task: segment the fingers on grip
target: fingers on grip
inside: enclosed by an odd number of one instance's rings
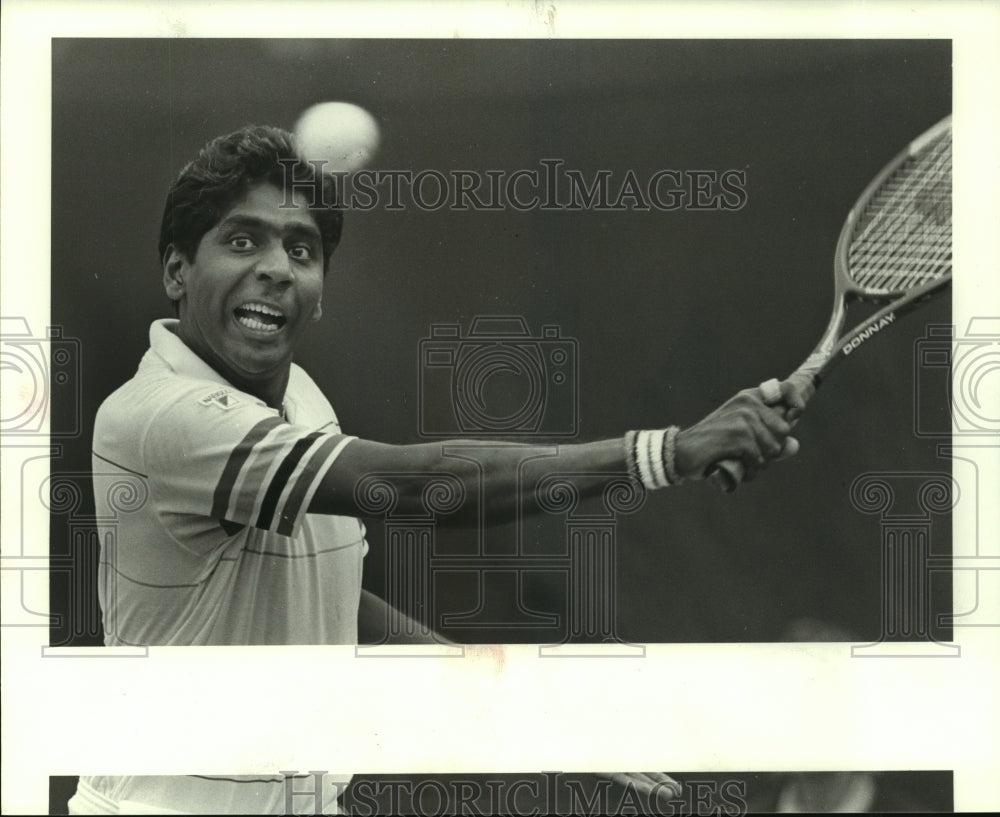
[[[765,412],[763,419],[759,416],[751,423],[759,450],[757,467],[750,466],[749,471],[745,460],[729,459],[718,462],[707,476],[721,492],[732,493],[745,481],[752,480],[758,470],[765,468],[770,461],[780,461],[793,456],[798,452],[800,445],[796,437],[786,436],[793,426],[786,421],[792,410],[786,409],[784,418],[776,412]]]
[[[799,442],[795,437],[789,436],[785,440],[782,452],[776,459],[779,461],[786,459],[795,455],[799,450],[800,446]]]

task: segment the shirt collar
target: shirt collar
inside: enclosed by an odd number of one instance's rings
[[[151,350],[163,360],[175,373],[192,378],[212,381],[235,390],[262,406],[267,406],[264,401],[239,389],[223,377],[185,344],[177,334],[179,319],[169,318],[154,321],[150,326],[149,335]],[[291,379],[279,415],[289,421],[295,413],[295,404],[288,393],[291,388]]]
[[[162,319],[153,322],[149,330],[150,348],[171,367],[173,371],[181,375],[197,379],[209,380],[232,388],[236,388],[203,360],[184,343],[177,334],[179,319]]]

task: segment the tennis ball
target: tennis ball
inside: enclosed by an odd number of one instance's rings
[[[323,168],[324,172],[352,172],[370,163],[379,146],[380,134],[378,123],[372,115],[359,106],[345,102],[325,102],[311,106],[301,115],[293,129],[299,154],[306,160],[322,160],[326,162]]]

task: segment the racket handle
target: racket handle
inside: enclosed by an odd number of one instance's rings
[[[734,459],[721,461],[714,466],[710,472],[708,478],[720,492],[729,493],[734,492],[742,482],[746,472],[744,467],[740,461]]]
[[[707,477],[721,492],[728,493],[734,492],[740,485],[746,476],[746,470],[741,461],[734,459],[728,459],[716,463],[710,470]],[[807,404],[814,394],[819,381],[813,372],[801,369],[789,377],[789,380],[796,381],[799,392]],[[783,413],[787,417],[788,408],[784,408]]]

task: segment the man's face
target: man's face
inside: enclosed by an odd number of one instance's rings
[[[295,207],[280,207],[286,197],[281,189],[267,183],[255,186],[221,218],[220,222],[203,236],[191,262],[174,252],[175,275],[171,275],[171,262],[167,263],[168,294],[179,297],[179,337],[223,376],[238,386],[253,386],[281,380],[282,390],[292,355],[310,320],[318,319],[324,277],[321,235],[302,195],[294,195]],[[179,286],[170,282],[181,277]]]

